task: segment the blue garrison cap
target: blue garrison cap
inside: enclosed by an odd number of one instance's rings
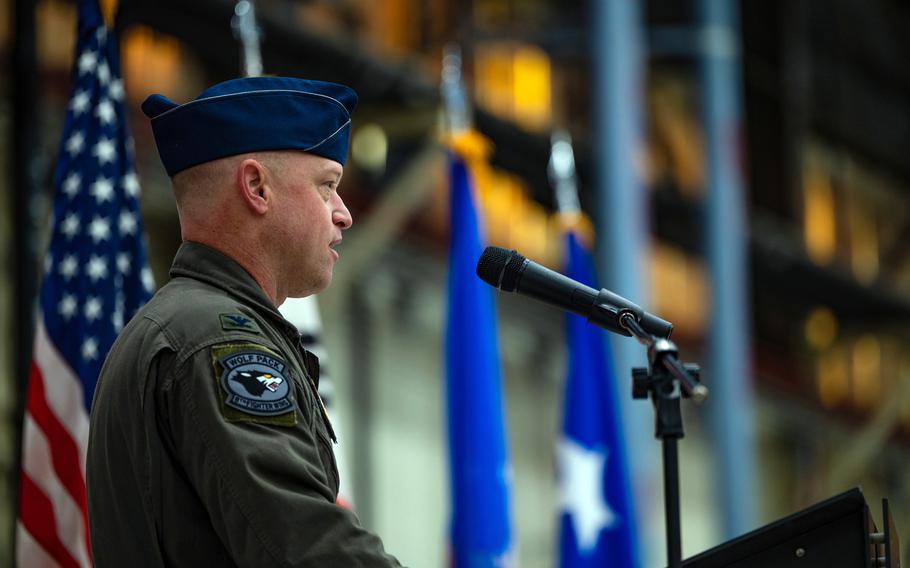
[[[256,151],[295,149],[315,154],[344,164],[348,153],[351,118],[350,114],[358,102],[354,90],[340,84],[283,77],[251,77],[226,81],[209,88],[194,100],[181,105],[159,94],[153,94],[144,101],[141,108],[150,119],[159,154],[169,177],[193,166],[224,157]]]

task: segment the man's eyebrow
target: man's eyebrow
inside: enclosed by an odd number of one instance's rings
[[[342,178],[343,172],[340,168],[330,166],[324,171],[324,175],[334,177],[336,182]]]

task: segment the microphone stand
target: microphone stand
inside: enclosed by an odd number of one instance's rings
[[[634,399],[651,398],[655,411],[655,437],[662,440],[666,531],[668,563],[669,568],[680,568],[682,563],[681,548],[678,446],[676,441],[684,436],[680,402],[682,397],[693,398],[698,404],[707,397],[708,389],[699,382],[699,365],[682,363],[677,359],[678,351],[676,345],[668,339],[655,337],[643,329],[631,312],[621,312],[618,319],[621,326],[648,348],[649,368],[632,368],[632,393]]]

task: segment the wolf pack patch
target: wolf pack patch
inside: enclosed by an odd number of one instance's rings
[[[287,375],[287,363],[276,354],[262,346],[254,344],[231,344],[214,347],[212,356],[215,375],[222,397],[222,408],[225,418],[231,421],[244,421],[291,426],[296,424],[296,414],[294,401],[292,396],[293,386]]]

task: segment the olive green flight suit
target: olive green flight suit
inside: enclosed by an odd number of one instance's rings
[[[187,566],[317,566],[321,567],[400,566],[396,560],[385,553],[379,539],[361,527],[353,513],[335,504],[339,482],[332,444],[334,434],[317,393],[318,360],[301,346],[297,329],[282,317],[252,277],[237,263],[213,249],[197,243],[183,243],[171,268],[172,280],[132,319],[115,342],[102,370],[93,401],[87,461],[88,508],[93,559],[96,567]]]

